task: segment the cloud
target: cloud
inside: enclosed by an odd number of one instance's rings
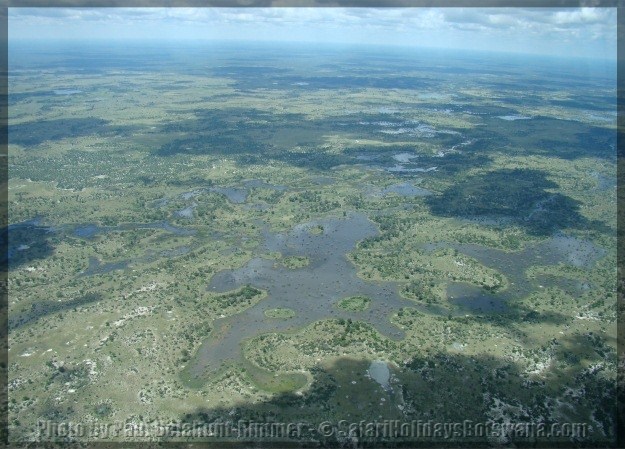
[[[136,20],[168,20],[191,21],[220,20],[248,22],[255,21],[278,23],[282,22],[297,23],[315,22],[360,24],[364,21],[381,24],[407,20],[413,24],[427,27],[432,20],[450,27],[469,24],[495,28],[506,26],[524,25],[536,26],[542,24],[562,25],[615,24],[616,8],[576,8],[562,9],[540,8],[343,8],[339,7],[333,8],[197,8],[179,7],[181,8],[9,8],[10,18],[16,20],[38,17],[51,19],[119,21]]]
[[[580,8],[561,10],[549,8],[532,9],[512,8],[483,9],[473,8],[461,9],[451,8],[444,11],[445,20],[452,24],[470,23],[483,25],[485,27],[499,27],[503,25],[513,27],[523,27],[530,28],[552,26],[567,24],[582,26],[589,24],[600,24],[610,26],[616,26],[616,10],[608,8]],[[544,31],[550,31],[546,27]]]
[[[609,15],[613,15],[613,11],[608,9],[586,8],[583,8],[570,11],[558,11],[553,15],[555,24],[562,24],[577,25],[590,23],[592,24],[601,23],[605,23],[609,17]]]
[[[552,51],[587,51],[593,53],[588,45],[601,45],[609,54],[616,45],[616,8],[371,8],[319,7],[311,8],[275,7],[271,8],[9,8],[10,35],[38,35],[44,38],[47,30],[57,38],[65,30],[71,30],[76,37],[82,32],[92,36],[107,37],[112,29],[121,30],[124,37],[141,38],[143,34],[153,36],[181,36],[210,39],[223,38],[236,38],[237,33],[253,37],[259,29],[279,40],[318,40],[328,41],[335,38],[356,42],[360,39],[366,43],[379,42],[430,44],[436,46],[440,43],[450,46],[477,45],[498,47],[506,41],[512,50],[532,50],[538,47],[553,47]],[[560,50],[556,50],[557,42],[561,43]],[[272,0],[249,0],[264,2]]]

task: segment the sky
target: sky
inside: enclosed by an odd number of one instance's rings
[[[78,41],[95,40],[236,40],[377,44],[432,48],[459,49],[568,56],[581,56],[608,59],[616,59],[616,8],[320,8],[94,8],[9,8],[9,41],[65,39]]]

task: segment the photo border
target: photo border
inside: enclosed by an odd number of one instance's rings
[[[602,7],[617,8],[617,241],[617,356],[618,360],[617,379],[617,395],[616,440],[613,447],[625,447],[625,234],[625,212],[623,208],[625,197],[625,89],[624,81],[625,67],[625,46],[623,38],[625,33],[625,0],[401,0],[175,0],[10,0],[0,8],[0,120],[0,249],[1,253],[0,280],[0,442],[8,443],[8,294],[8,97],[8,8],[40,7],[87,8],[132,7],[236,7],[240,8],[261,7],[314,7],[385,8],[430,7],[503,8],[557,8]],[[144,448],[159,447],[186,448],[191,444],[204,447],[249,447],[249,443],[241,442],[138,443],[134,442],[90,442],[86,446],[102,448],[139,447]],[[311,447],[304,442],[270,443],[254,443],[254,447]],[[483,444],[461,443],[433,443],[437,447],[483,447]],[[395,443],[393,447],[433,447],[432,442],[407,444]],[[38,447],[55,447],[67,445],[41,442]],[[540,442],[539,447],[556,447],[555,445]],[[70,446],[85,447],[80,442]],[[605,442],[596,446],[605,447]],[[31,443],[23,447],[34,447]],[[557,447],[568,447],[558,443]]]

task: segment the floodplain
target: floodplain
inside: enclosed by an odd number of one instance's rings
[[[587,442],[610,442],[615,436],[616,346],[616,138],[615,73],[584,59],[551,59],[496,54],[352,46],[288,47],[231,42],[201,46],[104,45],[98,49],[25,46],[12,50],[9,83],[9,238],[9,424],[13,441],[37,441],[39,421],[98,423],[203,422],[273,421],[311,423],[301,441],[345,444],[339,432],[327,438],[315,431],[321,422],[397,419],[448,422],[587,422]],[[497,439],[484,435],[473,440],[493,444],[526,441],[509,433]]]

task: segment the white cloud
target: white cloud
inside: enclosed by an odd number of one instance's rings
[[[573,24],[575,25],[587,23],[605,23],[608,14],[610,10],[603,10],[595,8],[582,8],[570,11],[559,11],[554,14],[554,22],[558,24]]]
[[[333,40],[372,43],[400,43],[430,46],[472,46],[476,48],[518,51],[533,51],[537,48],[551,53],[576,52],[595,54],[598,47],[609,56],[616,51],[616,8],[575,8],[563,9],[541,8],[294,8],[14,8],[9,8],[9,38],[39,37],[44,38],[61,38],[66,31],[69,35],[105,38],[114,32],[123,38],[131,38],[172,36],[184,38],[231,39],[241,36],[271,37],[278,40]]]

